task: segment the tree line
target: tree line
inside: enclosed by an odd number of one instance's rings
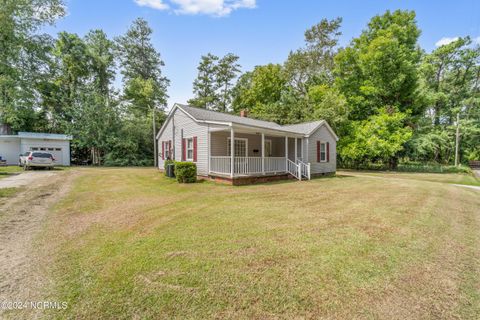
[[[226,109],[235,113],[248,108],[250,116],[283,124],[326,119],[340,137],[338,148],[339,161],[345,166],[358,167],[373,163],[395,168],[400,161],[454,164],[456,133],[459,132],[459,144],[458,159],[463,162],[480,158],[480,47],[467,36],[442,46],[428,53],[420,47],[418,40],[421,32],[417,25],[415,12],[398,10],[373,17],[364,30],[345,47],[339,47],[342,19],[323,20],[305,31],[305,46],[291,52],[283,64],[260,65],[240,75],[238,63],[229,68],[231,77],[228,87],[227,99],[223,99],[217,90],[218,65],[216,57],[211,54],[202,56],[197,79],[193,83],[195,97],[188,102],[197,106],[222,111]],[[238,75],[235,85],[230,85]]]
[[[342,18],[324,19],[305,31],[305,46],[290,52],[284,63],[260,65],[242,73],[238,55],[230,53],[222,57],[209,53],[201,57],[190,104],[217,111],[237,113],[248,108],[250,116],[283,124],[326,119],[339,136],[338,158],[342,165],[358,167],[371,163],[379,163],[394,168],[401,161],[430,162],[452,164],[455,160],[455,135],[459,133],[458,159],[462,162],[480,158],[480,48],[467,35],[427,53],[418,43],[420,32],[413,11],[398,10],[373,17],[362,32],[345,47],[339,46]],[[55,37],[40,32],[41,28],[65,15],[63,0],[4,0],[0,9],[0,121],[19,131],[33,131],[72,134],[72,159],[107,165],[152,165],[154,157],[153,134],[164,121],[169,81],[162,73],[163,61],[151,41],[152,30],[144,19],[135,19],[125,34],[111,39],[100,29],[92,30],[82,37],[73,33],[61,32]],[[113,85],[120,75],[123,84],[120,89]]]
[[[169,81],[162,74],[163,61],[151,42],[152,30],[144,19],[136,19],[124,35],[111,39],[100,29],[91,30],[83,37],[67,32],[61,32],[55,37],[39,32],[42,27],[65,15],[65,6],[61,0],[3,0],[0,11],[0,122],[8,125],[15,131],[33,131],[69,134],[73,136],[72,147],[72,160],[110,165],[153,165],[154,132],[163,122]],[[122,89],[118,90],[113,85],[118,73],[122,76]]]

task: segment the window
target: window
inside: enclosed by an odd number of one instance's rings
[[[193,156],[194,152],[193,147],[193,139],[191,138],[187,139],[186,138],[187,142],[186,140],[187,147],[186,158],[187,161],[193,161]]]
[[[237,157],[247,157],[248,141],[248,139],[244,138],[235,138],[234,145],[234,156]],[[231,140],[229,137],[227,140],[227,153],[229,157],[231,154]]]
[[[33,151],[37,151],[39,149],[36,147],[31,147],[30,149]]]
[[[169,141],[168,143],[168,141],[164,141],[165,159],[170,159]]]
[[[54,151],[54,148],[48,148],[48,151]]]
[[[327,155],[326,154],[326,148],[327,144],[325,143],[321,143],[320,146],[320,162],[326,162]]]
[[[55,148],[55,151],[61,151],[63,149],[59,148]]]
[[[46,151],[46,148],[45,147],[41,147],[40,150],[42,151]]]

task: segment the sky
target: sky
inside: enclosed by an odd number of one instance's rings
[[[256,65],[284,62],[290,51],[302,47],[304,31],[324,18],[343,17],[341,30],[340,45],[345,46],[365,28],[370,18],[387,10],[406,9],[416,11],[418,25],[422,32],[419,41],[420,46],[428,52],[460,36],[470,36],[480,43],[480,0],[440,0],[434,1],[418,0],[267,0],[65,0],[68,14],[54,25],[46,28],[46,32],[54,35],[63,30],[83,36],[91,29],[103,29],[110,38],[125,33],[133,20],[138,17],[146,19],[153,30],[152,41],[165,63],[163,73],[170,79],[168,109],[175,103],[185,103],[192,95],[192,83],[197,73],[196,69],[201,56],[210,52],[218,56],[231,52],[239,56],[243,71],[251,70]],[[121,86],[121,80],[117,80],[116,86]]]

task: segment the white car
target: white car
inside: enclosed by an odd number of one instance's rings
[[[19,159],[19,166],[23,166],[24,170],[28,170],[31,168],[35,168],[37,167],[51,169],[54,167],[54,163],[55,159],[51,153],[38,151],[30,151],[21,155]]]

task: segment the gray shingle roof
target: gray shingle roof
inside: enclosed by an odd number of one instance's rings
[[[209,121],[228,122],[244,125],[289,132],[303,134],[308,134],[324,121],[324,120],[283,126],[273,122],[265,121],[246,117],[242,117],[230,114],[213,111],[187,105],[177,104],[177,105],[197,120]]]

